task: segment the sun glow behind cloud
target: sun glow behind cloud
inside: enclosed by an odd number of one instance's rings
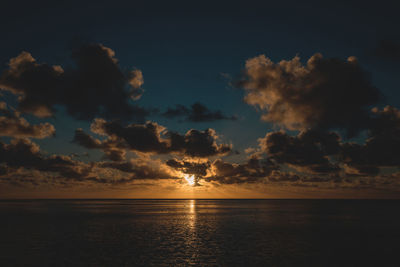
[[[196,184],[194,175],[192,175],[184,174],[183,176],[184,178],[190,186],[194,186]]]

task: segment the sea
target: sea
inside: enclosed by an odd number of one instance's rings
[[[247,266],[400,266],[400,200],[260,200],[164,199],[106,200],[0,200],[0,266]]]

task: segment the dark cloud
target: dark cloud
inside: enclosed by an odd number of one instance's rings
[[[163,114],[162,112],[162,116],[169,118],[182,117],[187,116],[191,111],[190,109],[183,105],[177,104],[174,108],[168,107],[167,112],[166,110]]]
[[[182,160],[174,159],[170,159],[165,163],[169,166],[184,173],[194,175],[200,177],[205,176],[207,175],[207,171],[210,167],[210,163],[209,161],[205,162],[195,162]]]
[[[126,156],[126,152],[124,149],[116,148],[111,148],[113,147],[107,148],[107,146],[104,150],[104,157],[102,158],[108,159],[114,161],[121,161],[125,160]]]
[[[257,182],[263,181],[267,177],[270,175],[273,170],[277,170],[278,166],[269,160],[267,159],[250,158],[246,163],[240,164],[226,162],[220,159],[215,160],[212,164],[211,168],[212,168],[213,175],[204,181],[215,181],[222,184],[235,184]]]
[[[143,121],[149,111],[131,104],[131,100],[138,99],[142,92],[143,77],[140,70],[125,71],[119,66],[118,61],[114,56],[114,51],[100,44],[88,44],[80,47],[72,52],[72,58],[75,68],[64,68],[60,66],[53,66],[37,63],[30,53],[24,52],[9,61],[9,69],[4,71],[0,77],[0,88],[9,91],[18,96],[19,105],[18,110],[25,113],[31,113],[39,117],[45,117],[52,116],[56,110],[56,105],[64,106],[68,114],[79,120],[90,120],[97,116],[109,118],[135,119]]]
[[[126,152],[126,146],[117,140],[109,139],[105,141],[101,141],[84,132],[83,129],[78,128],[75,132],[74,138],[72,142],[84,147],[88,149],[99,149],[103,150],[105,159],[109,159],[113,161],[121,161],[125,160]]]
[[[40,171],[43,172],[50,172],[57,173],[63,177],[75,180],[82,180],[91,174],[92,166],[72,159],[71,157],[62,155],[56,155],[46,156],[41,153],[38,145],[27,139],[13,139],[10,144],[6,144],[0,141],[0,163],[10,171],[21,168]]]
[[[130,124],[124,127],[120,122],[114,121],[108,121],[101,119],[96,119],[91,126],[92,132],[108,137],[101,141],[87,134],[80,129],[76,130],[74,142],[89,149],[102,149],[106,154],[110,154],[113,149],[113,155],[120,155],[124,156],[123,151],[125,150],[144,153],[163,154],[175,153],[193,157],[205,157],[223,155],[231,152],[231,145],[217,143],[218,136],[213,129],[207,129],[203,131],[194,130],[190,130],[184,135],[177,133],[168,131],[163,127],[154,122],[148,122],[145,124]],[[121,160],[124,158],[116,156],[114,160]],[[113,159],[113,157],[108,156],[108,158]]]
[[[266,178],[274,170],[278,168],[274,163],[268,160],[255,158],[250,158],[246,163],[241,164],[226,162],[221,159],[218,159],[211,163],[208,161],[200,161],[172,159],[169,160],[165,163],[170,167],[183,173],[194,176],[196,185],[200,185],[200,181],[211,182],[216,182],[222,184],[235,184],[259,182]]]
[[[397,170],[400,166],[400,111],[394,107],[388,106],[381,110],[375,107],[372,111],[371,118],[366,140],[362,143],[350,142],[342,142],[337,133],[313,130],[302,132],[295,136],[291,136],[283,132],[275,132],[269,133],[263,138],[259,139],[261,148],[270,158],[278,164],[285,164],[290,166],[303,173],[312,174],[321,174],[330,175],[337,174],[343,170],[345,176],[374,176],[379,174],[382,168],[391,168],[391,172]]]
[[[41,139],[55,135],[55,129],[53,125],[49,123],[41,123],[36,125],[32,125],[25,119],[19,116],[19,112],[13,112],[7,109],[5,102],[0,102],[0,115],[4,115],[0,117],[0,136],[6,136],[16,138],[36,138]]]
[[[124,127],[119,121],[108,121],[101,119],[95,119],[91,126],[92,132],[101,135],[110,137],[109,139],[103,142],[107,145],[128,149],[141,152],[163,153],[167,153],[169,145],[166,139],[164,141],[161,135],[166,129],[154,122],[147,122],[144,124],[130,124]]]
[[[210,122],[220,120],[237,120],[237,116],[227,116],[223,114],[221,110],[213,111],[209,110],[206,106],[196,101],[189,109],[185,106],[181,105],[177,105],[173,108],[169,107],[166,112],[162,113],[162,116],[169,118],[175,118],[177,117],[184,118],[185,121],[196,122]]]
[[[98,164],[99,167],[104,168],[108,168],[118,170],[128,174],[119,179],[107,179],[97,180],[97,182],[119,184],[123,184],[131,182],[137,180],[146,180],[150,179],[154,180],[165,179],[177,179],[177,177],[172,174],[165,165],[158,162],[153,162],[147,161],[140,159],[131,159],[133,160],[122,162],[102,162]]]
[[[343,144],[342,151],[342,160],[350,169],[347,170],[351,173],[360,174],[371,174],[375,175],[379,173],[379,168],[384,167],[400,167],[400,111],[392,106],[388,106],[381,110],[374,108],[373,111],[373,122],[370,127],[367,140],[364,144],[351,143]]]
[[[345,164],[345,170],[348,175],[376,175],[380,172],[379,167],[375,164],[373,165],[369,164],[373,162],[372,158],[370,153],[369,155],[370,150],[367,145],[363,145],[355,143],[347,143],[342,145],[341,161]]]
[[[245,88],[246,92],[245,100],[248,104],[256,106],[267,112],[262,116],[263,120],[275,123],[291,130],[320,129],[344,129],[349,136],[353,136],[361,130],[366,128],[370,122],[369,108],[380,99],[380,92],[371,84],[369,76],[359,65],[355,57],[349,57],[347,61],[335,58],[324,59],[320,54],[315,54],[308,60],[306,65],[302,64],[297,56],[291,60],[274,63],[263,55],[250,59],[246,63],[244,79],[238,82],[238,86]]]
[[[138,180],[147,180],[151,179],[155,180],[164,179],[178,179],[168,166],[159,161],[153,161],[139,158],[123,162],[98,162],[86,163],[76,160],[69,156],[61,155],[54,155],[46,156],[40,150],[39,146],[28,139],[13,139],[10,144],[0,143],[0,180],[24,184],[28,178],[33,181],[38,185],[50,182],[43,177],[51,177],[54,183],[62,183],[62,181],[81,182],[89,182],[107,184],[126,184]],[[123,172],[122,176],[108,171],[115,170]]]
[[[268,156],[279,164],[288,164],[302,171],[312,173],[329,173],[336,172],[340,170],[338,166],[330,161],[329,156],[336,155],[340,153],[340,138],[336,133],[328,132],[307,131],[299,133],[297,136],[291,136],[283,132],[276,132],[268,133],[265,137],[260,139],[260,146],[268,155]]]
[[[271,182],[297,182],[301,179],[299,175],[289,172],[282,172],[278,170],[274,170],[268,177],[268,181]]]
[[[201,178],[202,178],[207,175],[208,172],[210,167],[210,163],[209,161],[205,162],[195,162],[191,161],[174,159],[171,159],[166,162],[166,165],[182,173],[189,175],[193,177],[193,186],[201,186],[200,182]]]
[[[295,181],[300,184],[319,183],[354,183],[347,179],[359,178],[358,183],[362,185],[362,178],[369,179],[381,173],[382,168],[386,167],[388,172],[396,171],[400,166],[400,111],[393,107],[388,106],[381,110],[370,107],[379,101],[381,97],[379,91],[370,83],[369,76],[359,65],[355,58],[351,57],[346,61],[334,58],[324,59],[319,53],[309,59],[305,66],[297,56],[291,60],[274,63],[263,55],[246,61],[245,77],[237,84],[247,91],[245,101],[266,111],[262,118],[292,130],[300,130],[298,134],[293,136],[283,132],[268,133],[264,138],[259,139],[261,151],[257,150],[256,155],[264,151],[270,160],[282,167],[286,166],[294,168],[297,173],[286,177],[283,171],[275,172],[269,176],[270,181]],[[368,134],[364,142],[343,142],[338,134],[331,130],[343,130],[347,137],[354,137],[361,131]],[[397,44],[385,42],[381,44],[381,56],[397,58]]]
[[[218,144],[217,142],[218,136],[214,130],[209,128],[203,131],[192,129],[188,131],[185,135],[181,135],[177,133],[172,132],[168,132],[167,134],[169,138],[171,146],[171,151],[177,151],[187,156],[194,157],[208,157],[221,155],[225,155],[232,151],[232,145],[224,144]]]
[[[79,128],[75,130],[75,134],[74,137],[73,142],[79,145],[89,149],[98,149],[103,148],[103,145],[101,141],[92,137],[92,136],[84,132],[83,129]]]

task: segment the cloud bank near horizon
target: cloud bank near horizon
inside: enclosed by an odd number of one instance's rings
[[[211,185],[251,184],[308,187],[323,187],[339,190],[343,188],[363,189],[367,188],[399,190],[400,146],[400,110],[390,105],[383,106],[382,93],[371,83],[370,76],[359,64],[355,57],[350,57],[346,60],[335,58],[325,58],[320,54],[314,54],[304,65],[298,56],[275,63],[263,55],[246,60],[242,77],[235,84],[244,90],[244,102],[260,110],[262,120],[271,123],[281,129],[268,132],[257,140],[258,146],[251,149],[247,159],[240,162],[233,162],[230,157],[235,154],[234,145],[212,128],[202,130],[190,129],[182,133],[171,130],[154,121],[147,120],[152,111],[137,104],[143,92],[143,73],[137,69],[125,70],[120,66],[113,50],[100,44],[87,44],[75,49],[70,57],[75,64],[71,67],[52,66],[37,62],[30,53],[24,52],[9,61],[8,68],[0,76],[0,88],[17,97],[15,109],[4,101],[0,102],[0,136],[7,138],[0,142],[0,182],[5,183],[38,186],[42,184],[97,184],[111,187],[132,184],[141,180],[181,182],[184,174],[194,175],[198,186]],[[77,159],[69,155],[45,153],[32,139],[39,139],[43,142],[55,136],[56,128],[49,122],[32,123],[27,120],[39,120],[54,119],[58,107],[63,107],[71,118],[91,123],[89,133],[81,128],[77,128],[71,141],[82,148],[102,152],[102,159],[98,161]],[[220,110],[211,110],[198,101],[189,107],[178,105],[168,108],[161,116],[168,118],[180,118],[187,122],[206,122],[229,120],[238,123],[237,116],[227,116]]]

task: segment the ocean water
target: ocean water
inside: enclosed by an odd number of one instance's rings
[[[2,200],[0,204],[0,266],[400,266],[400,201],[392,200],[50,200],[16,201]]]

